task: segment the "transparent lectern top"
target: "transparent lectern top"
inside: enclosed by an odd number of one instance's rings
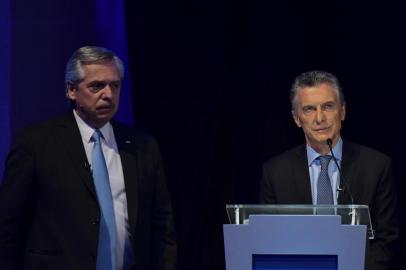
[[[233,205],[226,205],[227,213],[231,224],[248,224],[250,215],[337,215],[341,216],[341,223],[347,225],[366,225],[369,239],[374,239],[374,232],[370,218],[369,209],[367,205],[273,205],[269,204],[251,205]]]

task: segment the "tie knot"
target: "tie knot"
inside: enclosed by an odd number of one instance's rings
[[[327,167],[332,157],[333,156],[327,155],[322,155],[324,156],[319,156],[319,159],[321,163],[322,168],[325,167]]]
[[[102,134],[99,129],[96,129],[91,138],[92,138],[92,141],[96,142],[100,142],[101,137],[103,137]]]

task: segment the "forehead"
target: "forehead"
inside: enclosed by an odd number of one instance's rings
[[[120,80],[120,76],[118,67],[114,61],[102,61],[100,62],[90,63],[86,64],[86,63],[81,65],[81,74],[82,80]]]
[[[298,89],[298,91],[296,96],[296,100],[299,104],[303,105],[306,104],[320,104],[331,101],[337,102],[338,100],[338,93],[337,89],[336,89],[330,85],[325,83],[323,83],[318,85],[310,87],[305,87]]]

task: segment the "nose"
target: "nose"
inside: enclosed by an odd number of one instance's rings
[[[111,99],[113,95],[113,91],[110,85],[108,83],[103,90],[102,97],[103,98],[107,99]]]
[[[318,124],[323,122],[324,120],[325,122],[326,117],[325,119],[325,114],[323,110],[319,107],[318,109],[317,107],[316,116],[316,121]]]

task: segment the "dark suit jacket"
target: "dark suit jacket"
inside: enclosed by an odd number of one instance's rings
[[[348,182],[347,191],[339,193],[338,204],[351,204],[349,189],[354,199],[354,204],[364,204],[369,205],[372,223],[376,233],[375,238],[367,244],[366,269],[370,270],[381,269],[390,269],[396,249],[397,242],[399,234],[398,229],[396,206],[396,195],[393,172],[390,158],[370,148],[349,142],[344,140],[342,158],[342,172]],[[312,204],[312,198],[309,171],[305,144],[286,152],[266,162],[263,167],[263,175],[260,198],[262,203],[275,204]]]
[[[99,218],[100,213],[92,178],[79,130],[72,113],[27,129],[19,135],[7,159],[3,181],[0,191],[0,269],[54,269],[84,270],[95,269],[95,261],[97,250]],[[159,151],[154,139],[140,132],[117,123],[112,123],[122,163],[127,198],[129,222],[129,231],[134,251],[136,265],[134,269],[175,269],[176,247],[171,206],[165,182]]]

